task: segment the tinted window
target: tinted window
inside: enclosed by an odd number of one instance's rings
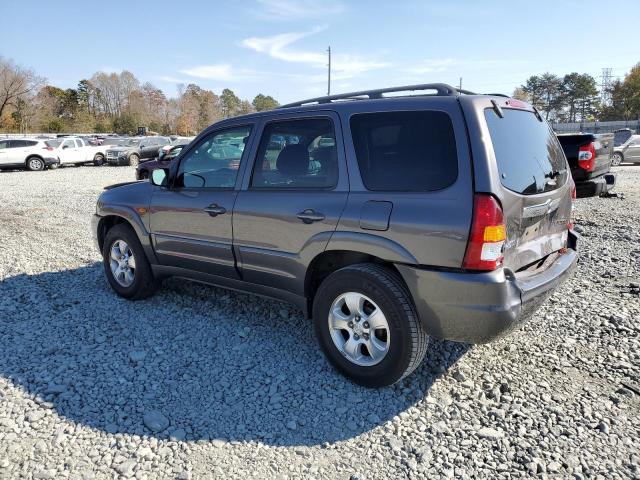
[[[306,119],[268,123],[263,132],[254,168],[251,186],[255,188],[310,189],[327,189],[335,187],[338,177],[337,151],[335,144],[335,132],[331,119],[321,118],[319,119]]]
[[[555,135],[545,122],[540,122],[533,113],[525,110],[503,109],[504,118],[500,118],[493,109],[485,109],[485,115],[502,183],[507,188],[520,194],[534,194],[554,190],[565,183],[568,175],[566,161],[561,147]]]
[[[78,139],[76,141],[77,146],[81,148],[84,146],[83,141]]]
[[[0,149],[4,149],[9,148],[9,141],[7,140],[0,140]]]
[[[9,144],[9,148],[22,148],[26,146],[24,141],[20,140],[11,140]]]
[[[232,129],[221,132],[214,132],[203,138],[196,147],[189,151],[180,163],[176,182],[178,187],[195,188],[233,188],[235,183],[243,150],[235,146],[221,143],[221,139],[230,136],[241,139],[244,145],[250,134],[252,128],[247,126]]]
[[[432,191],[446,188],[456,181],[458,170],[458,161],[452,122],[447,113],[436,111],[418,111],[416,112],[394,112],[372,113],[354,115],[350,122],[354,146],[363,182],[367,189],[377,191]]]
[[[25,146],[32,147],[30,146],[35,146],[39,143],[36,141],[25,141]]]
[[[48,147],[56,148],[60,146],[62,142],[61,140],[49,140],[45,141],[45,143]]]

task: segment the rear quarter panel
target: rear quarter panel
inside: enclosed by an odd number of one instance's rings
[[[348,201],[337,228],[328,246],[327,250],[353,250],[365,252],[398,263],[454,268],[460,268],[463,262],[471,220],[472,210],[473,187],[470,154],[464,119],[455,96],[411,99],[391,99],[363,102],[354,102],[353,108],[341,108],[342,125],[350,184],[350,192]],[[350,130],[350,119],[353,114],[393,111],[416,111],[435,110],[447,112],[453,124],[458,161],[458,177],[452,185],[442,190],[427,192],[392,192],[368,191],[362,181]],[[374,230],[363,228],[362,216],[367,202],[391,203],[387,230]]]

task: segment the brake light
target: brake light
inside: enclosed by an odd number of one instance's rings
[[[497,269],[503,262],[503,248],[506,238],[506,229],[502,210],[498,202],[493,196],[486,194],[475,194],[472,218],[472,224],[463,264],[463,268],[474,270],[489,271]]]
[[[521,108],[526,109],[528,105],[526,103],[516,99],[510,99],[506,101],[506,104],[512,107],[517,108]]]
[[[42,148],[48,151],[53,151],[54,149],[54,148],[49,146],[46,146]]]
[[[570,219],[567,223],[567,227],[569,230],[573,230],[574,226],[573,219],[574,201],[576,200],[577,196],[576,185],[572,181],[570,197],[571,195],[571,208]]]
[[[595,146],[593,142],[592,142],[587,145],[581,146],[578,153],[578,163],[579,167],[588,172],[592,172],[594,168],[595,164],[595,159],[596,155]]]

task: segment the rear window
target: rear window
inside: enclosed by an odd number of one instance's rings
[[[568,173],[565,158],[561,147],[555,135],[545,122],[540,122],[532,111],[502,108],[504,118],[500,118],[494,109],[489,108],[484,111],[491,138],[502,185],[508,189],[520,194],[528,195],[542,193],[557,189],[565,183]]]
[[[48,147],[56,148],[60,146],[62,142],[61,140],[49,140],[45,141],[45,143]]]
[[[458,176],[458,164],[453,125],[448,114],[438,111],[413,111],[411,112],[386,112],[358,114],[351,117],[350,124],[354,145],[363,183],[368,190],[377,191],[433,191],[445,188],[453,184]]]

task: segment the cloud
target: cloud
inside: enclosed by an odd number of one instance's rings
[[[242,40],[241,45],[257,52],[266,54],[271,57],[285,62],[306,64],[316,68],[326,69],[328,58],[326,53],[317,51],[310,51],[291,48],[291,45],[302,39],[316,34],[326,29],[326,27],[317,27],[309,31],[283,33],[268,37],[252,37]],[[332,74],[336,80],[347,79],[369,71],[390,66],[389,63],[368,57],[364,57],[348,54],[333,54],[332,59]]]
[[[216,64],[212,65],[203,65],[181,70],[180,73],[193,77],[212,80],[233,80],[234,76],[231,65],[225,64]]]
[[[183,83],[189,83],[187,80],[178,78],[171,76],[159,76],[158,79],[165,82],[170,83],[174,83],[178,84]]]
[[[343,13],[346,9],[345,5],[337,0],[258,0],[258,4],[262,7],[258,12],[259,16],[269,19],[284,20],[295,20],[309,18],[316,18]]]
[[[434,72],[441,72],[446,70],[450,67],[456,65],[455,61],[449,58],[445,59],[432,59],[426,60],[419,62],[415,65],[406,69],[406,71],[415,74],[422,74]]]

